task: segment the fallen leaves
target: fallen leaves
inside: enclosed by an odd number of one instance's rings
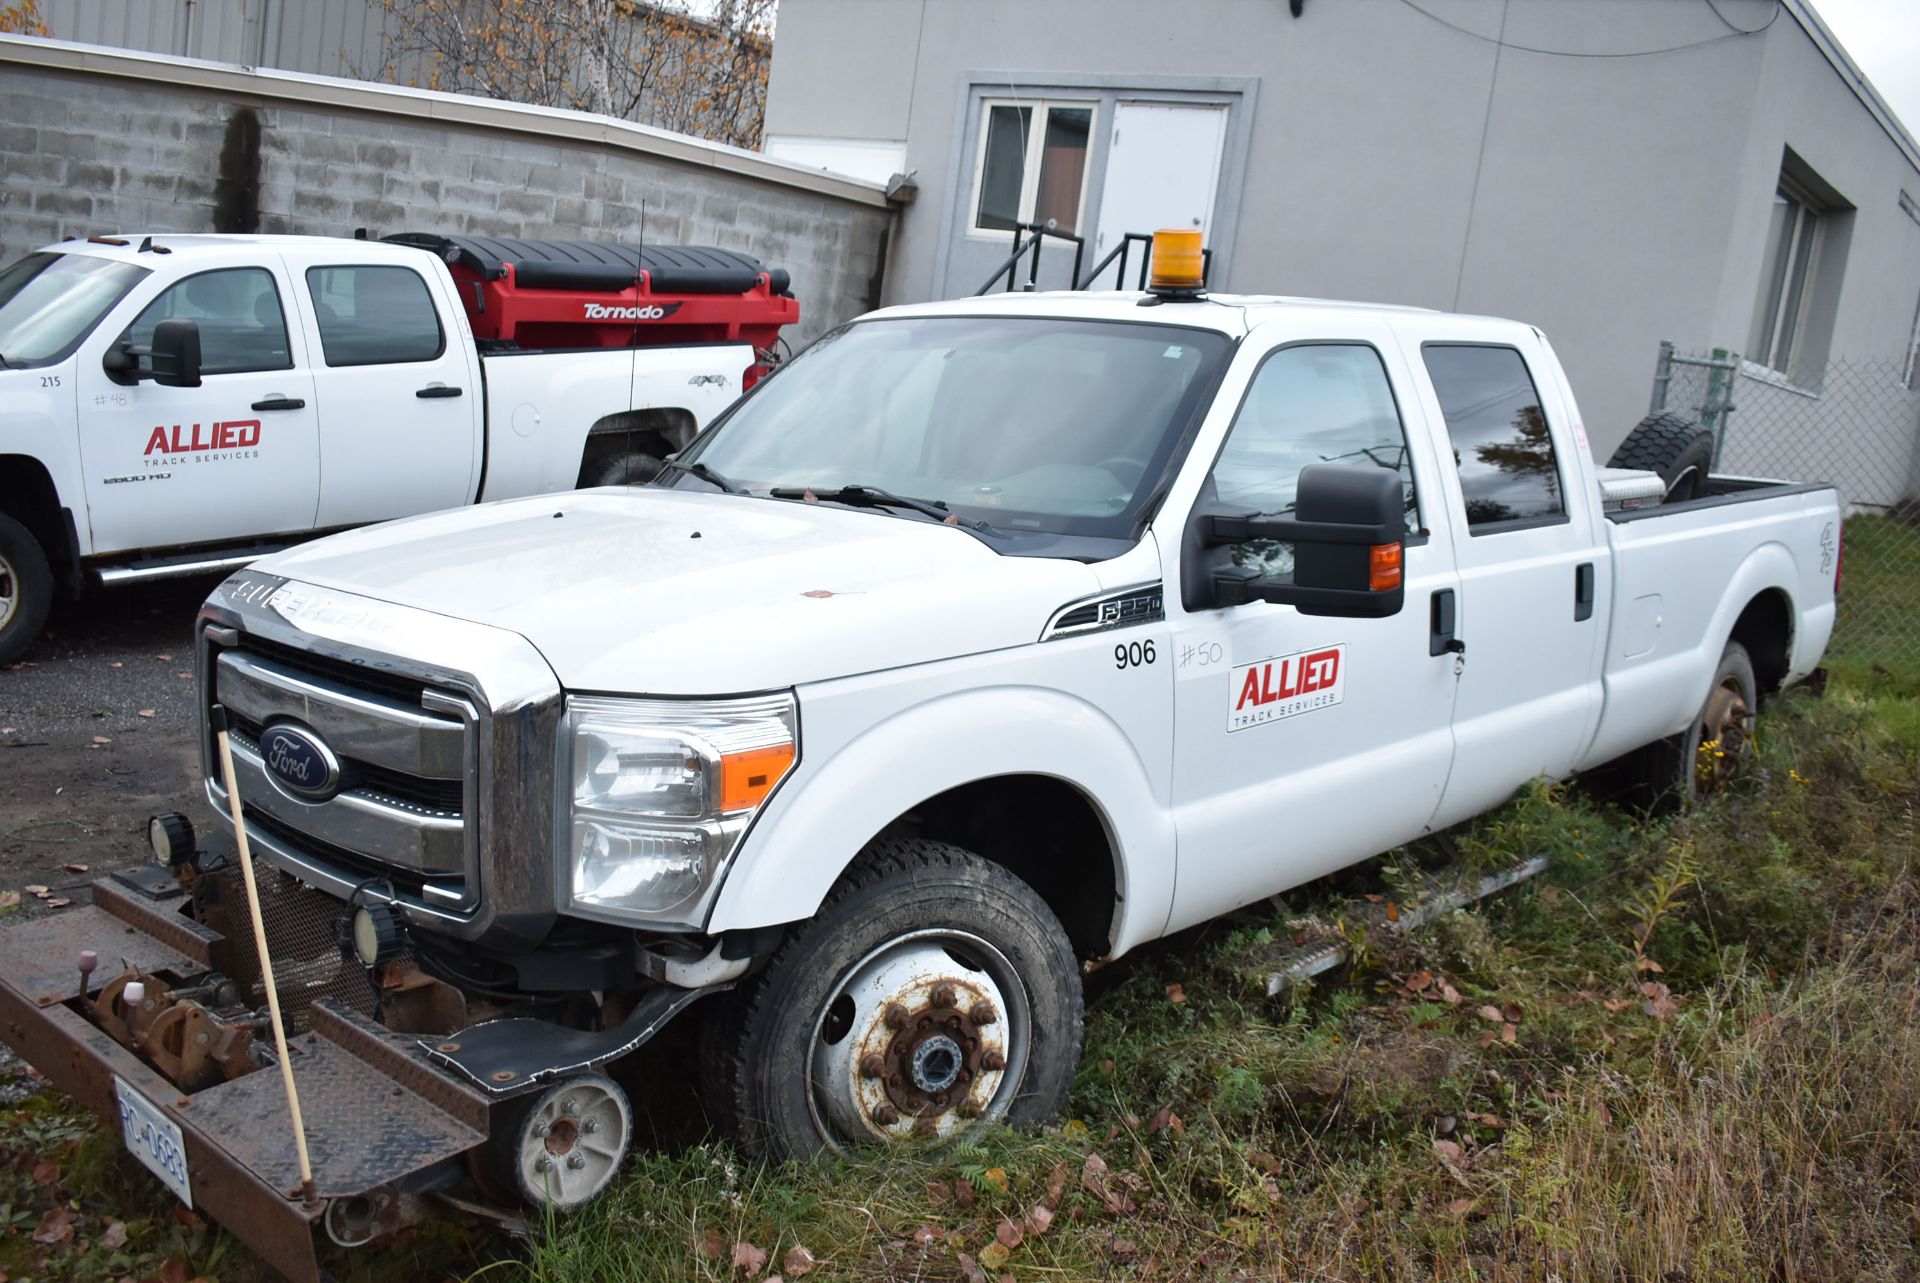
[[[765,1266],[768,1254],[765,1250],[745,1241],[734,1243],[731,1254],[731,1264],[734,1271],[750,1278],[757,1276]]]
[[[816,1259],[809,1249],[802,1245],[796,1245],[783,1256],[781,1264],[784,1274],[796,1277],[804,1277],[816,1267]]]
[[[1186,999],[1183,985],[1179,983],[1171,983],[1166,988],[1166,995],[1169,1001],[1176,1004],[1184,1003]]]
[[[45,1246],[69,1241],[74,1237],[73,1212],[68,1208],[63,1206],[52,1209],[45,1214],[31,1238],[35,1242]]]
[[[1642,1010],[1648,1015],[1663,1021],[1679,1013],[1679,1006],[1666,984],[1656,981],[1645,981],[1638,988],[1647,1001],[1642,1004]]]

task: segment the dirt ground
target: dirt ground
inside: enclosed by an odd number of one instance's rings
[[[97,593],[82,604],[55,608],[46,637],[18,663],[0,667],[0,890],[21,891],[28,885],[45,885],[51,898],[82,898],[87,885],[102,872],[146,859],[145,821],[152,812],[184,810],[204,832],[212,823],[198,779],[191,627],[198,606],[219,580],[215,575]],[[44,899],[23,893],[22,906],[30,914],[48,911]]]

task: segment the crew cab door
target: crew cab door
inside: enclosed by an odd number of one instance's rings
[[[1458,586],[1447,530],[1428,511],[1439,502],[1436,467],[1403,357],[1383,323],[1359,317],[1328,335],[1323,318],[1307,316],[1262,325],[1247,340],[1196,443],[1193,460],[1211,459],[1202,479],[1191,463],[1167,505],[1184,525],[1158,534],[1166,562],[1176,562],[1183,529],[1210,500],[1239,511],[1290,512],[1302,467],[1324,463],[1388,467],[1402,475],[1408,498],[1404,607],[1385,619],[1306,616],[1293,606],[1259,603],[1189,610],[1186,586],[1167,592],[1175,713],[1172,791],[1179,848],[1173,929],[1296,885],[1422,834],[1442,794],[1453,755],[1454,657],[1434,650],[1429,610]],[[1268,542],[1237,546],[1233,562],[1291,576],[1291,550]],[[1170,584],[1182,568],[1168,564]]]
[[[1421,364],[1420,396],[1452,456],[1436,500],[1455,532],[1461,594],[1458,623],[1463,671],[1454,716],[1457,763],[1435,822],[1443,827],[1499,804],[1535,776],[1568,775],[1596,726],[1602,697],[1600,677],[1610,565],[1595,532],[1595,496],[1583,462],[1586,447],[1571,432],[1571,406],[1546,347],[1504,323],[1493,323],[1483,336],[1451,317],[1443,337],[1419,336],[1419,322],[1408,323],[1408,358]]]
[[[77,371],[79,438],[90,528],[96,553],[247,540],[311,529],[318,489],[317,407],[314,380],[300,332],[291,317],[289,281],[276,261],[198,271],[162,285],[146,281],[121,307],[132,321],[103,323],[80,349]],[[168,388],[149,379],[113,378],[101,365],[108,351],[125,343],[149,347],[159,321],[193,320],[200,335],[201,386]]]
[[[358,524],[439,510],[473,501],[480,463],[479,426],[485,407],[476,354],[433,276],[404,261],[356,262],[337,253],[288,255],[297,278],[304,322],[316,339],[315,379],[321,401],[320,436],[321,475],[317,522],[321,529]]]

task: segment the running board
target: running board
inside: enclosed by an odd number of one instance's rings
[[[283,550],[290,545],[275,545],[236,555],[136,563],[99,569],[95,573],[102,586],[116,586],[132,583],[213,573],[242,568],[261,558]]]
[[[1444,874],[1427,880],[1410,907],[1389,901],[1384,908],[1370,906],[1355,916],[1401,934],[1415,930],[1439,917],[1503,891],[1542,873],[1549,866],[1545,856],[1533,856],[1478,876],[1450,877]],[[1310,942],[1281,957],[1278,967],[1267,975],[1266,994],[1270,999],[1348,961],[1349,947],[1338,939]]]

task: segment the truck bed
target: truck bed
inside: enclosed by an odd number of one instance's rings
[[[1763,687],[1790,685],[1806,675],[1817,662],[1833,629],[1840,515],[1834,487],[1715,475],[1708,496],[1685,502],[1608,513],[1613,607],[1603,669],[1605,696],[1601,720],[1581,765],[1595,766],[1649,741],[1677,733],[1698,710],[1701,690],[1710,683],[1724,643],[1746,610],[1782,611],[1792,639],[1784,656],[1754,656]],[[1764,586],[1769,582],[1794,585],[1787,595]]]

